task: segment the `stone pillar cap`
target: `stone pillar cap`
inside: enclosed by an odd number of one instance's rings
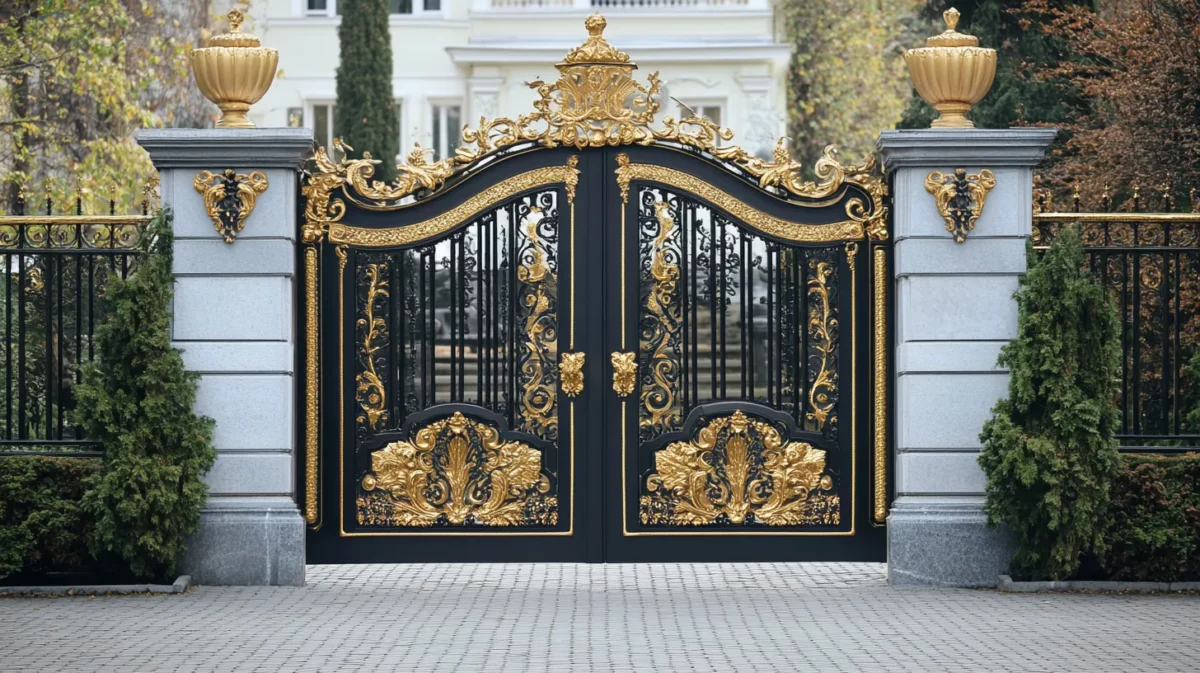
[[[158,170],[176,168],[249,167],[258,169],[277,168],[298,169],[313,152],[313,130],[304,128],[208,129],[141,129],[136,136],[137,141],[149,154]]]

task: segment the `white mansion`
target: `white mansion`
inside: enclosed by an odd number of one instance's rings
[[[598,11],[608,17],[607,39],[622,50],[634,55],[643,74],[660,70],[667,95],[662,114],[680,117],[678,102],[736,132],[735,143],[764,155],[784,131],[786,115],[786,73],[791,47],[777,39],[773,0],[390,0],[394,84],[402,155],[417,141],[440,158],[452,153],[464,123],[474,126],[480,117],[513,117],[531,110],[535,95],[524,83],[556,76],[552,65],[581,40],[583,17]],[[260,127],[312,127],[318,144],[327,145],[332,132],[339,53],[338,3],[354,0],[268,0],[253,5],[254,30],[267,46],[279,48],[282,76],[249,115]]]

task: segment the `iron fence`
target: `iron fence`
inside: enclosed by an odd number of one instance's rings
[[[1146,204],[1135,186],[1132,198],[1121,205],[1127,212],[1112,212],[1114,205],[1107,193],[1101,198],[1099,212],[1082,212],[1079,195],[1074,197],[1071,212],[1047,212],[1053,206],[1041,197],[1035,207],[1033,236],[1035,249],[1045,249],[1063,226],[1075,226],[1080,233],[1090,269],[1113,296],[1123,323],[1119,439],[1123,451],[1174,452],[1200,449],[1200,388],[1200,371],[1191,371],[1188,365],[1200,348],[1200,212],[1173,212],[1179,207],[1167,193],[1160,198],[1158,212],[1146,212]]]
[[[81,201],[77,198],[69,214],[55,213],[54,203],[47,197],[39,213],[28,212],[25,201],[18,199],[12,215],[0,216],[0,264],[5,267],[0,290],[0,336],[5,347],[0,357],[0,455],[103,456],[103,446],[87,437],[70,418],[74,405],[73,388],[81,381],[82,365],[95,357],[94,332],[103,319],[103,290],[112,277],[127,278],[136,266],[139,240],[149,219],[147,202],[143,202],[140,215],[116,215],[116,203],[110,200],[107,215],[84,215]]]

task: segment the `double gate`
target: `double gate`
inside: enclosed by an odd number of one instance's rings
[[[466,130],[458,155],[433,163],[415,149],[393,183],[373,181],[374,159],[334,161],[322,148],[304,185],[305,448],[300,467],[310,562],[417,561],[883,560],[887,496],[888,255],[883,183],[871,164],[845,167],[828,151],[809,182],[781,148],[769,162],[730,144],[731,133],[699,118],[657,120],[659,79],[636,83],[631,61],[602,38],[603,18],[591,17],[588,40],[558,64],[558,82],[533,84],[540,98],[531,114]]]

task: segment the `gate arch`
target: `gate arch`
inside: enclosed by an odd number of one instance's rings
[[[301,464],[310,561],[461,560],[883,559],[887,495],[888,258],[886,186],[872,159],[846,167],[829,147],[809,178],[779,142],[770,161],[731,144],[733,133],[702,118],[658,119],[658,73],[638,83],[630,57],[607,43],[599,15],[587,18],[588,39],[559,62],[557,81],[531,83],[539,96],[531,113],[466,129],[456,155],[431,163],[418,145],[388,185],[372,179],[376,159],[336,159],[350,148],[319,148],[304,183],[304,453]],[[738,535],[737,545],[722,544],[721,535]]]

